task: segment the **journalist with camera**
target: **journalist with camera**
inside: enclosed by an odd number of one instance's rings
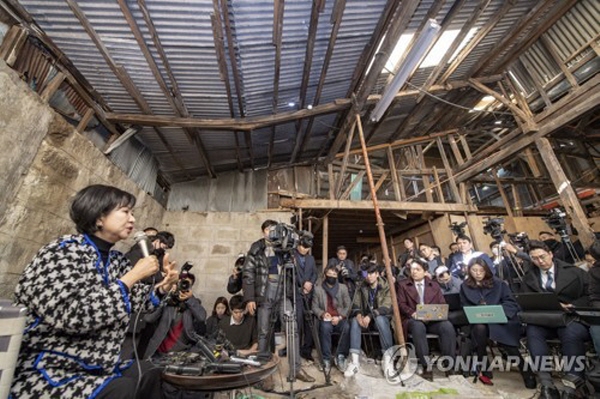
[[[353,261],[347,258],[348,252],[345,246],[342,245],[337,247],[336,257],[329,260],[327,264],[327,269],[331,266],[336,268],[338,272],[338,276],[339,282],[346,285],[352,298],[355,286],[355,282],[357,279],[357,272]]]
[[[312,307],[313,290],[317,277],[316,263],[314,258],[309,252],[313,245],[313,235],[308,232],[302,232],[297,248],[294,251],[294,262],[295,266],[297,291],[295,309],[296,307],[297,323],[299,327],[300,351],[300,356],[305,359],[310,360],[314,360],[312,356],[313,339],[308,318],[312,318],[311,305]]]
[[[231,274],[228,279],[227,288],[228,293],[234,295],[242,290],[243,282],[242,275],[243,277],[243,266],[247,257],[241,252],[237,257],[237,258],[234,264],[234,267]]]
[[[144,353],[144,358],[149,358],[156,354],[163,355],[169,352],[178,352],[190,349],[197,341],[197,335],[203,336],[206,331],[206,311],[200,300],[193,295],[192,288],[196,278],[190,271],[193,266],[189,261],[182,267],[176,287],[168,295],[165,304],[146,316],[145,320],[149,323],[157,323],[155,331]]]
[[[272,220],[267,220],[260,226],[264,237],[253,243],[247,255],[243,268],[243,288],[244,298],[247,303],[246,309],[250,315],[257,314],[258,338],[258,352],[262,357],[272,352],[269,347],[271,323],[271,312],[277,312],[284,321],[284,309],[293,309],[293,303],[289,295],[295,288],[290,286],[290,279],[284,279],[282,275],[285,271],[284,259],[289,261],[289,249],[293,249],[294,239],[284,225],[278,223]],[[297,326],[293,323],[293,331],[286,332],[294,335],[295,348],[288,348],[288,356],[294,356],[293,371],[297,379],[306,382],[315,382],[314,378],[308,375],[301,367]],[[263,382],[263,387],[270,390],[272,381]],[[284,290],[288,295],[284,297]]]

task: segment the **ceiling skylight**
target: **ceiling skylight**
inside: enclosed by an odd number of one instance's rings
[[[446,30],[439,38],[433,47],[420,65],[419,68],[429,67],[438,65],[446,52],[461,31],[459,30]],[[414,35],[415,34],[402,34],[387,63],[384,71],[393,71],[396,69],[401,57],[404,55],[407,47]],[[477,28],[471,28],[468,33],[452,56],[448,61],[448,63],[452,62],[458,54],[469,42],[477,30]]]

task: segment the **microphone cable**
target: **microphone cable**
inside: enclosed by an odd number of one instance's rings
[[[135,389],[134,394],[134,399],[137,398],[138,391],[141,384],[142,374],[142,368],[137,348],[136,335],[137,329],[137,325],[145,303],[150,300],[153,291],[154,291],[156,283],[156,275],[153,275],[152,280],[151,288],[148,293],[146,300],[142,301],[138,311],[134,318],[133,330],[132,337],[133,350],[134,354],[134,358],[138,371],[138,378]],[[163,306],[162,300],[156,310]]]

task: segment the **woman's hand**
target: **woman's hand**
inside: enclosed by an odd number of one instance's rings
[[[120,280],[129,288],[130,288],[139,281],[155,274],[159,269],[157,257],[153,255],[147,257],[141,258],[130,271],[121,277]]]
[[[156,289],[163,294],[169,292],[177,283],[179,279],[179,273],[176,269],[176,261],[169,261],[169,253],[165,253],[163,260],[163,273],[164,277],[162,281],[156,285]]]

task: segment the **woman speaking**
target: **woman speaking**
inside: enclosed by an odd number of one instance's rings
[[[11,392],[13,399],[34,398],[162,398],[160,369],[147,370],[138,381],[138,371],[147,368],[146,364],[120,359],[120,352],[130,320],[140,311],[149,310],[160,303],[159,297],[171,289],[179,275],[166,255],[163,264],[164,279],[154,286],[140,281],[153,275],[160,269],[155,256],[144,257],[133,266],[120,252],[110,250],[115,243],[130,236],[134,227],[133,207],[136,201],[134,196],[117,188],[101,185],[91,185],[77,193],[71,205],[70,214],[79,234],[64,236],[43,247],[25,269],[15,290],[16,302],[28,308],[28,318]]]

